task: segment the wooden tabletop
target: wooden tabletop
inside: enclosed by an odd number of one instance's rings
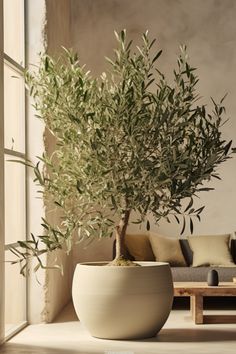
[[[218,286],[208,286],[206,282],[175,282],[174,285],[174,295],[177,296],[192,296],[196,295],[207,296],[236,296],[236,283],[232,282],[220,282]]]

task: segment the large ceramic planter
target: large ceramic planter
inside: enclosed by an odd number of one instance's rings
[[[75,309],[79,319],[94,337],[110,339],[126,339],[145,338],[155,336],[165,323],[169,315],[172,306],[173,296],[173,285],[171,271],[168,263],[152,262],[138,262],[143,266],[137,267],[124,267],[106,266],[105,263],[86,263],[78,264],[75,270],[73,281],[72,296]]]

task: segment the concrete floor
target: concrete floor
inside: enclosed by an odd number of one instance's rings
[[[192,322],[189,311],[185,310],[173,310],[167,322],[157,337],[146,340],[123,341],[111,340],[104,340],[93,338],[89,335],[85,328],[76,320],[76,316],[73,310],[72,304],[69,304],[54,323],[48,324],[30,325],[0,348],[0,354],[97,354],[171,354],[169,353],[181,354],[185,353],[190,354],[236,354],[236,324],[196,325]],[[216,311],[215,312],[223,314],[226,310]],[[236,314],[236,310],[231,310],[231,314]],[[207,310],[208,314],[213,312],[213,310]]]

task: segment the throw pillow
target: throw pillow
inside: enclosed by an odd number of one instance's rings
[[[233,262],[229,247],[230,235],[212,235],[196,236],[192,236],[188,237],[189,243],[191,248],[193,252],[193,260],[192,267],[205,266],[236,266]]]
[[[148,235],[144,234],[126,234],[125,240],[125,244],[128,251],[131,256],[137,261],[155,261],[155,258],[153,253],[152,250]]]
[[[186,239],[182,238],[184,239],[179,239],[179,241],[183,255],[188,266],[191,266],[193,261],[193,253],[188,241],[188,239]]]
[[[150,233],[149,236],[153,252],[157,261],[163,262],[167,262],[172,266],[187,266],[187,265],[180,247],[179,239],[175,238],[170,238],[159,235],[154,233]]]
[[[230,248],[233,261],[234,261],[235,264],[236,262],[236,239],[232,238],[234,239],[231,239],[231,248]]]

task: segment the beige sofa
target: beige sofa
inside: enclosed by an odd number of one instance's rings
[[[193,252],[191,248],[187,239],[175,239],[174,243],[175,242],[179,242],[182,253],[186,262],[185,266],[177,266],[170,263],[172,273],[173,277],[173,281],[177,282],[180,281],[206,281],[208,273],[210,269],[216,269],[219,275],[219,281],[224,282],[232,281],[232,277],[236,277],[236,239],[231,239],[229,242],[229,251],[231,255],[232,264],[220,266],[212,266],[208,265],[200,266],[192,266],[193,260]],[[132,260],[143,261],[151,261],[160,260],[155,257],[153,252],[149,237],[145,234],[140,235],[128,234],[126,242],[126,256]],[[214,246],[209,252],[209,254],[214,253]],[[114,241],[113,250],[113,257],[115,250],[115,243]],[[160,261],[169,261],[162,258]]]

